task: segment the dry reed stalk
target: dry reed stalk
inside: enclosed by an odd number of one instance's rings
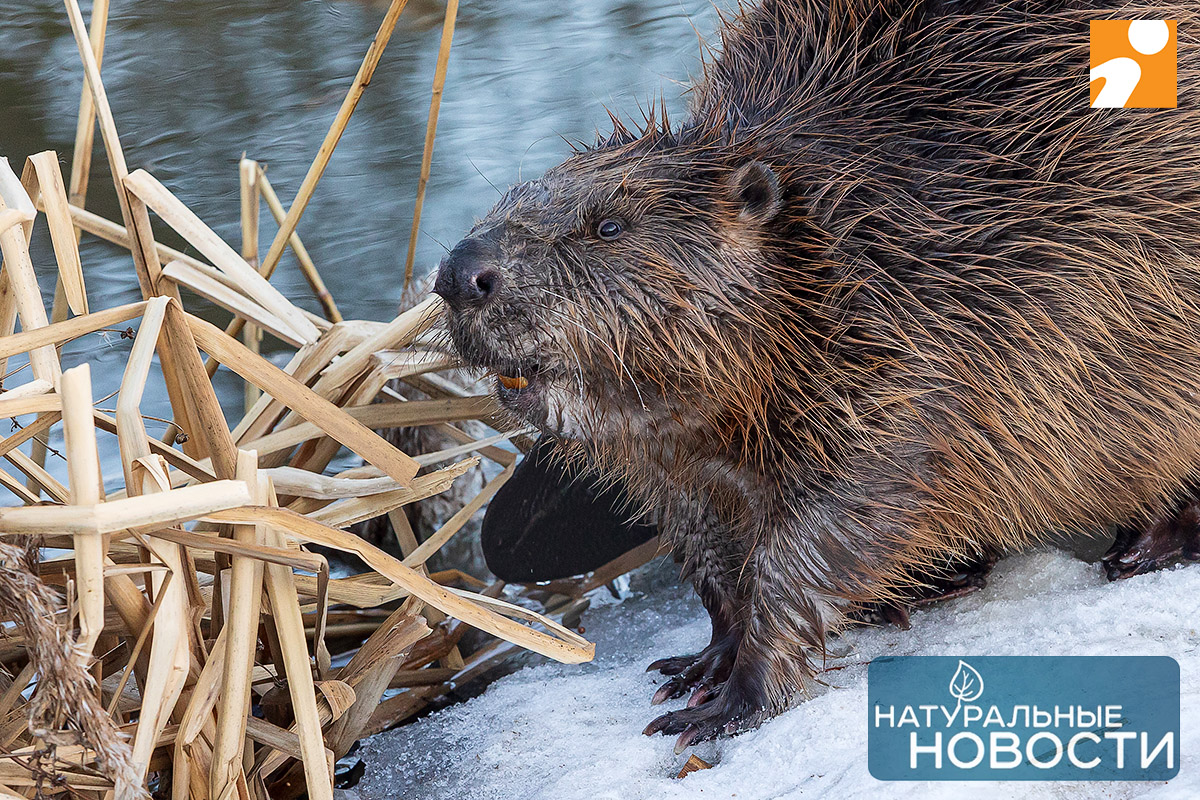
[[[153,617],[153,636],[146,665],[140,700],[141,713],[135,735],[133,757],[143,779],[148,771],[151,757],[170,718],[171,712],[183,691],[191,659],[191,649],[187,623],[188,607],[186,583],[184,579],[185,561],[181,547],[176,544],[147,538],[145,547],[166,569],[168,574],[157,571],[148,576],[158,610]],[[140,481],[142,495],[170,491],[165,484],[166,468],[161,457],[147,455],[137,458],[132,487],[137,487]],[[144,631],[148,631],[152,624],[148,621]]]
[[[77,506],[94,506],[100,502],[103,490],[92,410],[92,392],[89,365],[85,363],[63,373],[61,382],[64,447],[67,453],[70,482],[70,502]],[[74,550],[79,609],[80,636],[76,644],[76,657],[81,666],[88,665],[95,644],[104,626],[104,576],[105,542],[102,537],[86,531],[75,537]]]
[[[342,409],[346,414],[371,429],[428,425],[449,422],[479,419],[493,408],[491,397],[475,396],[452,400],[424,400],[401,403],[378,403],[356,406],[347,406]],[[270,433],[242,445],[248,447],[252,446],[262,454],[289,447],[324,434],[315,423],[302,423]],[[474,442],[475,438],[463,433],[466,442]]]
[[[49,392],[49,384],[43,381],[37,381],[37,391],[17,394],[17,390],[0,394],[0,414],[4,417],[15,417],[28,414],[61,411],[62,401],[60,396]]]
[[[0,231],[16,225],[22,225],[29,217],[28,213],[16,208],[10,208],[0,213]]]
[[[406,555],[402,563],[406,566],[413,567],[424,564],[431,557],[480,510],[511,477],[515,468],[515,463],[505,468],[499,475],[489,481],[482,490],[413,551]]]
[[[621,555],[582,578],[547,582],[541,585],[544,590],[573,598],[580,598],[589,592],[604,586],[619,577],[645,564],[667,551],[666,543],[656,537]]]
[[[361,423],[271,363],[246,351],[241,345],[210,324],[190,315],[185,315],[187,324],[198,343],[209,355],[284,403],[332,437],[351,449],[403,485],[409,483],[418,470],[418,465]]]
[[[332,782],[325,756],[325,748],[310,666],[303,624],[291,569],[269,563],[266,568],[266,584],[272,612],[277,628],[292,706],[295,716],[306,781],[312,800],[330,800],[332,796]],[[275,547],[283,547],[283,536],[271,526],[264,526],[266,542]],[[313,634],[316,641],[322,641],[321,624]],[[273,492],[268,488],[266,494],[270,500]]]
[[[147,437],[147,443],[152,453],[163,457],[170,465],[189,478],[202,482],[216,480],[211,471],[186,455],[172,448],[155,438]],[[118,433],[116,420],[103,412],[93,409],[97,427],[109,433]],[[119,499],[129,494],[122,488],[106,496],[106,500]],[[173,487],[182,484],[173,477],[171,482]]]
[[[284,371],[307,386],[331,360],[350,346],[348,325],[336,324],[315,344],[305,345],[298,349]],[[231,435],[239,445],[267,434],[287,411],[287,407],[267,394],[263,394],[254,406],[232,430]],[[216,363],[214,359],[209,363],[215,366]]]
[[[369,48],[345,98],[294,199],[282,221],[277,220],[280,228],[259,268],[261,274],[268,277],[272,274],[284,251],[295,235],[297,226],[366,87],[370,82],[407,0],[392,0],[378,31]],[[301,261],[305,275],[319,298],[330,296],[314,266],[310,269]],[[243,323],[235,319],[226,330],[227,335],[237,336]],[[321,300],[334,321],[341,317],[330,297],[328,305]],[[299,255],[302,245],[295,250]]]
[[[208,515],[209,520],[236,523],[261,522],[277,525],[298,539],[353,553],[374,569],[425,602],[477,628],[564,663],[581,663],[594,657],[594,646],[576,633],[517,606],[478,595],[464,595],[440,586],[357,536],[287,510],[255,507],[218,512]],[[539,622],[548,628],[547,633],[515,623],[512,618]]]
[[[430,174],[433,148],[449,57],[456,21],[459,0],[448,0],[442,31],[431,96],[421,167],[405,266],[405,288],[409,285],[412,279],[418,233],[426,188]]]
[[[258,178],[261,170],[257,162],[243,157],[239,163],[239,194],[240,198],[241,250],[242,256],[251,267],[257,268],[259,261],[259,219],[260,191]],[[262,333],[256,326],[250,325],[243,330],[243,340],[249,350],[259,355],[261,349]],[[247,412],[251,409],[259,394],[258,388],[248,383],[244,386],[244,408]]]
[[[336,400],[347,385],[357,378],[369,367],[372,356],[380,350],[403,346],[432,325],[441,312],[442,302],[439,297],[433,296],[399,315],[389,324],[361,341],[323,370],[313,388],[314,392],[327,399]],[[284,417],[276,429],[284,429],[299,422],[295,414]]]
[[[359,737],[391,680],[400,660],[412,645],[431,632],[419,615],[420,605],[414,598],[410,598],[385,621],[358,651],[340,675],[355,690],[356,702],[329,733],[329,741],[336,757],[342,757]]]
[[[205,256],[246,294],[283,321],[296,339],[302,342],[316,341],[320,333],[297,308],[272,286],[231,247],[222,240],[196,215],[147,172],[139,169],[126,176],[123,181],[126,189],[155,211],[164,221]]]
[[[218,722],[210,769],[210,787],[215,800],[227,800],[238,792],[237,784],[245,779],[241,765],[245,743],[245,721],[251,698],[251,673],[254,665],[261,600],[263,570],[261,561],[248,557],[236,556],[232,559],[231,577],[225,626],[228,630],[222,691],[218,698]],[[252,503],[264,505],[267,497],[257,475],[257,456],[251,451],[239,451],[237,461],[237,478],[251,487]],[[250,524],[233,526],[235,541],[245,545],[262,544],[257,526]]]
[[[146,302],[139,328],[134,341],[119,390],[116,408],[116,430],[121,450],[123,471],[129,495],[143,494],[143,487],[134,482],[134,465],[137,459],[151,455],[151,450],[140,411],[140,406],[164,322],[169,297],[156,297]]]
[[[29,457],[19,451],[15,450],[6,454],[5,459],[25,475],[27,479],[27,487],[40,486],[55,503],[69,503],[68,490],[43,468],[38,465]]]
[[[77,118],[66,211],[69,218],[71,205],[82,207],[86,199],[96,123],[95,105],[86,80],[81,89]],[[69,289],[61,268],[56,283],[50,318],[50,322],[61,322],[67,318],[68,308],[78,314],[87,312],[86,292],[83,287],[81,265],[78,288]],[[88,37],[98,68],[102,60],[108,20],[109,0],[93,0]],[[43,441],[37,439],[32,447],[31,458],[40,466],[44,466],[47,450]],[[81,231],[74,227],[70,232],[77,254]],[[40,208],[46,203],[44,195],[34,200]],[[73,291],[79,295],[74,300],[67,295]]]
[[[283,253],[303,214],[366,87],[370,82],[394,29],[400,15],[407,4],[407,0],[391,0],[387,11],[344,100],[303,181],[263,261],[263,272],[271,272]]]
[[[321,691],[316,700],[317,720],[321,730],[329,729],[329,723],[339,720],[350,706],[355,702],[356,694],[350,686],[340,681],[324,681],[315,685]],[[262,778],[268,778],[287,762],[288,754],[277,749],[273,752],[264,750],[253,766],[253,774]],[[297,750],[304,746],[301,742],[297,724],[293,724],[284,734],[294,735]],[[323,751],[327,756],[332,756],[332,752],[322,744]],[[339,692],[332,687],[342,687]],[[308,768],[307,759],[303,767]]]
[[[64,0],[72,30],[81,58],[85,74],[85,85],[91,93],[125,226],[130,233],[134,245],[131,249],[144,297],[156,294],[159,265],[154,248],[146,246],[153,238],[144,206],[133,202],[124,188],[124,181],[128,174],[128,168],[100,74],[97,56],[93,50],[77,0]]]
[[[306,248],[297,233],[293,231],[289,239],[289,243],[305,278],[322,308],[327,319],[335,323],[343,321],[343,317],[320,275]],[[286,212],[261,166],[258,171],[258,179],[257,186],[259,191],[277,225],[282,225],[286,217]],[[264,277],[270,278],[270,274],[264,273]]]
[[[54,412],[40,414],[35,421],[25,426],[17,432],[7,437],[0,436],[0,457],[32,438],[43,434],[61,419],[61,413]]]
[[[47,327],[49,323],[29,254],[27,236],[18,224],[0,230],[0,251],[3,255],[9,291],[13,294],[17,315],[24,331]],[[0,158],[0,211],[13,210],[22,215],[22,221],[31,221],[36,212],[31,200],[6,158]],[[44,346],[28,352],[34,377],[55,384],[60,373],[57,353],[53,347]]]
[[[20,190],[30,201],[35,209],[40,196],[36,174],[36,167],[27,159],[19,179]],[[22,222],[26,245],[31,244],[34,220],[26,217]],[[6,190],[6,193],[12,194],[12,190]],[[24,206],[24,210],[28,210],[28,206]]]
[[[207,781],[211,759],[211,742],[216,734],[212,711],[220,689],[220,678],[224,669],[224,657],[228,638],[226,629],[222,629],[209,651],[204,665],[183,702],[183,710],[178,712],[179,726],[173,744],[171,797],[175,800],[187,800],[191,797],[206,798],[209,790]]]
[[[478,459],[468,459],[458,463],[418,477],[407,487],[366,497],[351,498],[333,503],[307,513],[308,518],[334,528],[344,528],[389,512],[398,507],[416,502],[448,490],[455,480],[478,464]]]
[[[37,349],[69,341],[84,335],[139,317],[146,307],[146,302],[142,301],[91,313],[84,317],[78,317],[36,329],[0,337],[0,359],[4,359]]]
[[[119,246],[130,251],[134,245],[126,227],[70,203],[68,210],[73,224],[80,233],[86,232],[102,240]],[[156,254],[160,263],[165,263],[177,260],[198,268],[209,267],[205,263],[189,255],[156,241],[154,245]],[[39,209],[44,204],[39,203]]]
[[[307,442],[295,452],[290,462],[291,467],[316,473],[324,472],[341,447],[335,440],[326,437]],[[357,405],[368,403],[377,395],[384,382],[382,378],[370,374],[360,382],[357,387],[340,401],[348,404]],[[301,513],[306,513],[310,509],[315,511],[325,503],[300,501]],[[294,502],[289,498],[284,504],[290,507]]]
[[[287,344],[298,346],[304,343],[285,322],[250,298],[203,270],[181,261],[172,261],[163,267],[163,276],[175,283],[183,286],[232,312],[237,318],[255,321],[248,330],[261,331],[265,329]],[[257,340],[252,338],[253,345],[247,345],[247,349],[255,355],[259,354]],[[248,404],[248,411],[256,398]]]
[[[40,500],[39,496],[34,494],[20,482],[7,472],[0,470],[0,485],[12,492],[22,502],[28,504],[37,504]]]
[[[141,716],[134,738],[133,759],[142,776],[146,776],[152,754],[184,687],[191,657],[190,641],[187,632],[188,602],[186,591],[184,554],[177,544],[147,540],[146,549],[176,578],[168,583],[162,574],[149,575],[156,610],[153,614],[154,635],[147,658],[142,665]],[[167,492],[171,489],[165,459],[151,453],[151,441],[146,432],[139,410],[152,361],[163,327],[169,297],[156,297],[148,302],[126,368],[118,395],[116,424],[128,494],[132,497]],[[148,619],[142,631],[142,638],[149,633],[152,622]],[[135,652],[131,659],[136,662],[141,652]]]
[[[0,532],[12,535],[46,535],[61,534],[94,536],[178,524],[250,504],[248,490],[243,482],[234,480],[220,480],[173,490],[169,497],[158,495],[136,496],[93,505],[52,505],[33,507],[0,507]]]
[[[63,183],[56,152],[44,151],[29,158],[36,170],[41,202],[45,209],[58,269],[57,281],[63,288],[64,295],[71,312],[77,315],[88,313],[88,305],[78,246],[77,233],[71,221],[67,191]]]
[[[86,83],[82,88],[77,118],[68,197],[70,204],[83,207],[88,187],[96,123],[96,110],[92,94]],[[88,38],[98,70],[102,63],[110,4],[108,0],[93,0]]]

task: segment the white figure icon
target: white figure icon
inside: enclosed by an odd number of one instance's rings
[[[1119,57],[1103,63],[1090,70],[1090,82],[1103,78],[1105,83],[1092,104],[1091,108],[1123,108],[1141,79],[1141,68],[1135,59]],[[1154,55],[1165,49],[1170,37],[1170,29],[1164,20],[1135,20],[1130,23],[1128,37],[1131,46],[1142,55]]]

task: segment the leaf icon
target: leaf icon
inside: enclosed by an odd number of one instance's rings
[[[979,698],[983,694],[984,683],[980,673],[973,667],[964,661],[960,660],[957,669],[952,678],[949,687],[950,694],[961,702],[971,702]]]

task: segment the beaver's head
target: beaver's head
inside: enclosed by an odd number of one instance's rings
[[[498,398],[511,412],[547,431],[569,437],[599,440],[621,433],[652,433],[663,424],[683,425],[720,414],[720,394],[745,390],[744,359],[751,347],[769,256],[770,228],[782,205],[780,182],[769,165],[745,156],[725,165],[703,148],[665,148],[640,142],[578,153],[539,179],[514,186],[440,264],[435,289],[450,307],[450,329],[457,349],[468,363],[498,373]]]

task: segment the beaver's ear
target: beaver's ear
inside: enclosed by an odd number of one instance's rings
[[[761,224],[765,224],[775,217],[781,206],[781,188],[775,172],[766,164],[760,161],[751,161],[738,168],[733,174],[730,180],[731,198],[739,209],[739,221]]]

